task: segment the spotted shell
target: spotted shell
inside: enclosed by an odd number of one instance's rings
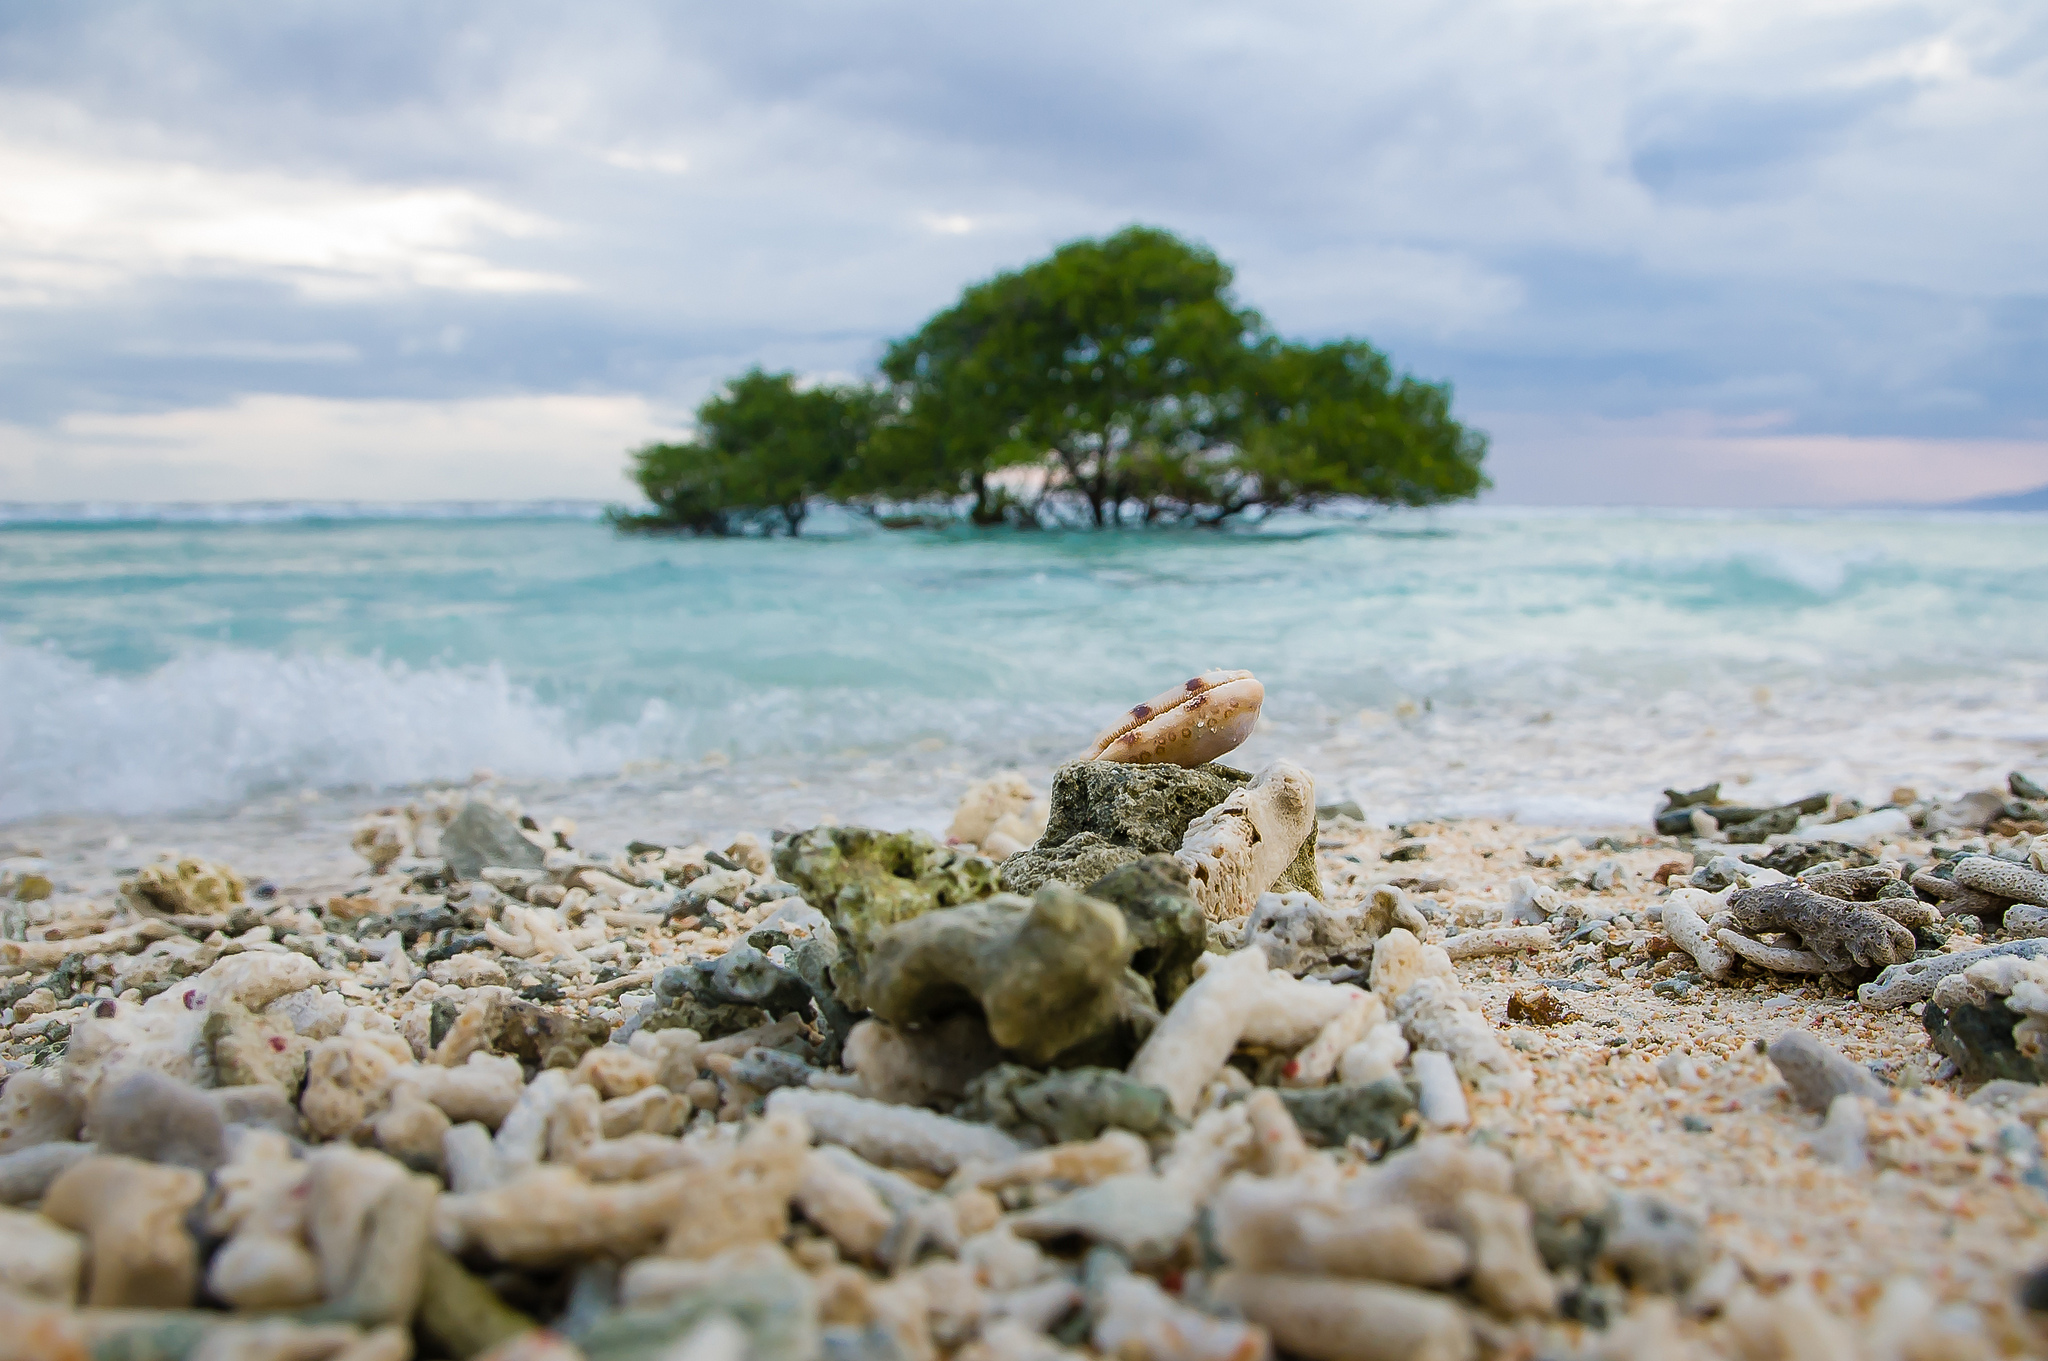
[[[1247,740],[1257,721],[1264,696],[1263,685],[1248,671],[1208,671],[1130,711],[1097,737],[1083,758],[1138,764],[1171,764],[1187,767],[1200,766],[1233,750]]]

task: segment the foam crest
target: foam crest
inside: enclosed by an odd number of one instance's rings
[[[615,768],[632,753],[633,733],[619,725],[577,736],[563,713],[539,701],[496,667],[414,669],[373,659],[275,655],[228,649],[194,652],[140,677],[107,676],[49,649],[0,645],[0,764],[10,775],[0,794],[0,820],[74,810],[134,814],[227,804],[259,791],[298,787],[387,786],[463,777],[479,766],[560,779]]]

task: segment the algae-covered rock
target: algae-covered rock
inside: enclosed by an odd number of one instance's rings
[[[970,1001],[980,1007],[995,1043],[1031,1063],[1042,1064],[1108,1034],[1150,1001],[1147,987],[1127,970],[1136,944],[1119,909],[1063,884],[1048,884],[1031,899],[1006,894],[963,906],[941,909],[882,929],[874,935],[862,985],[866,1007],[881,1018],[903,1026],[927,1023],[957,1011]]]
[[[1971,1000],[1951,1000],[1945,1007],[1940,997],[1927,1003],[1921,1016],[1933,1048],[1955,1062],[1965,1081],[1976,1082],[2004,1079],[2030,1083],[2048,1082],[2048,1059],[2028,1054],[2018,1046],[2013,1031],[2024,1018],[2006,1007],[2000,998],[1981,1005]]]
[[[943,845],[921,830],[887,833],[868,828],[819,826],[789,837],[777,843],[773,858],[778,876],[801,889],[805,901],[825,915],[837,938],[841,957],[830,967],[835,986],[848,1005],[860,1006],[861,977],[871,942],[878,931],[937,909],[973,902],[996,892],[996,864],[984,857]]]
[[[125,887],[128,896],[143,909],[171,914],[222,915],[244,901],[247,887],[242,877],[229,867],[188,857],[171,862],[145,865]]]
[[[1171,854],[1180,848],[1190,823],[1252,779],[1247,773],[1214,763],[1190,769],[1169,765],[1135,765],[1106,761],[1076,761],[1061,767],[1054,774],[1049,821],[1039,842],[1003,862],[1000,881],[1005,892],[1028,893],[1053,879],[1082,887],[1149,854]],[[1277,887],[1321,894],[1315,863],[1313,827]]]
[[[713,996],[708,971],[687,964],[661,969],[653,983],[654,1002],[640,1015],[636,1029],[650,1031],[691,1029],[704,1039],[717,1039],[765,1024],[773,1019],[763,1007],[750,1001]],[[696,961],[707,966],[713,961]]]
[[[988,1071],[969,1086],[967,1097],[955,1114],[959,1118],[992,1124],[1029,1143],[1058,1143],[1092,1139],[1112,1128],[1145,1135],[1168,1131],[1177,1125],[1167,1093],[1111,1068],[1083,1067],[1047,1074],[1015,1064],[1005,1064]]]
[[[1151,981],[1159,1009],[1171,1007],[1192,981],[1194,964],[1206,950],[1208,923],[1192,892],[1186,869],[1170,854],[1151,854],[1124,865],[1087,884],[1086,894],[1119,907],[1136,945],[1130,968]]]
[[[1006,891],[1027,893],[1054,878],[1077,885],[1090,883],[1122,865],[1156,853],[1170,854],[1178,849],[1190,823],[1251,778],[1243,772],[1213,764],[1189,769],[1168,765],[1135,765],[1103,761],[1076,761],[1060,767],[1054,775],[1048,824],[1038,843],[1003,862],[1002,885]]]
[[[524,1064],[545,1068],[573,1068],[588,1050],[605,1044],[610,1036],[610,1025],[603,1019],[551,1011],[525,1001],[507,1000],[500,1013],[492,1047],[499,1052],[516,1057]]]
[[[1413,1093],[1401,1079],[1390,1077],[1367,1084],[1279,1090],[1280,1098],[1310,1144],[1342,1148],[1353,1135],[1390,1149],[1409,1142],[1415,1135],[1418,1123],[1411,1116],[1415,1106]]]

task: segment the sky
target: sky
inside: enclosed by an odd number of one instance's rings
[[[1458,414],[1490,435],[1494,501],[1536,504],[1811,505],[1946,501],[2048,484],[2048,7],[2035,0],[1379,0],[1363,3],[778,3],[763,5],[492,0],[127,4],[74,0],[0,11],[0,501],[627,497],[626,450],[686,430],[693,406],[748,364],[851,378],[973,280],[1137,221],[1203,241],[1236,267],[1238,296],[1291,338],[1366,337],[1419,377],[1453,383]]]

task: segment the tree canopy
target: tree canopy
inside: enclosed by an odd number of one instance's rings
[[[1451,418],[1451,388],[1396,373],[1386,356],[1358,339],[1311,345],[1282,341],[1231,295],[1232,271],[1210,252],[1158,229],[1133,226],[1105,239],[1070,242],[1042,261],[968,287],[957,302],[887,348],[871,385],[802,387],[792,375],[749,370],[700,407],[694,440],[638,450],[633,473],[657,511],[630,524],[721,534],[778,527],[798,534],[808,503],[821,497],[877,512],[915,502],[961,508],[974,524],[1221,522],[1257,509],[1306,508],[1341,499],[1414,506],[1471,496],[1484,488],[1485,437]]]

